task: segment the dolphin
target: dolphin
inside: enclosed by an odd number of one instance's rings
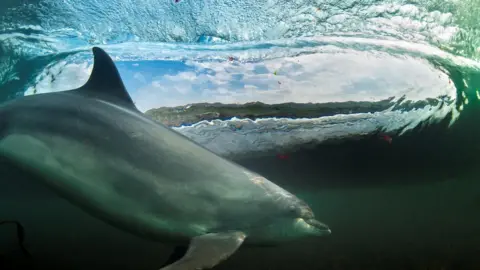
[[[141,237],[174,245],[177,249],[162,270],[188,270],[212,268],[236,252],[241,245],[273,245],[309,236],[319,236],[331,234],[329,227],[316,219],[310,207],[304,202],[289,192],[258,174],[213,153],[190,139],[147,117],[136,108],[123,83],[114,63],[107,53],[99,48],[93,47],[94,65],[91,75],[85,85],[77,89],[21,97],[0,105],[0,156],[34,176],[34,181],[39,181],[62,197],[91,215],[113,226]]]

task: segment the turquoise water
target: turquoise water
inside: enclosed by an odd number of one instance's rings
[[[478,215],[480,193],[477,180],[480,83],[479,1],[475,0],[461,1],[251,1],[171,1],[12,0],[0,2],[0,101],[20,96],[64,90],[80,86],[85,82],[91,69],[91,47],[100,46],[112,55],[134,101],[142,111],[165,106],[182,106],[186,111],[189,105],[201,102],[242,103],[258,101],[269,104],[286,103],[368,102],[372,104],[371,112],[351,112],[313,118],[267,117],[254,120],[238,118],[203,121],[174,129],[221,155],[235,160],[293,191],[311,204],[317,214],[332,228],[333,234],[327,239],[273,249],[244,250],[218,269],[298,269],[477,269],[480,239],[477,232],[480,222]],[[156,269],[171,250],[133,238],[94,220],[59,198],[19,177],[12,168],[2,168],[1,215],[22,220],[26,228],[28,247],[39,265],[60,265],[69,269],[91,268]],[[0,252],[21,260],[11,230],[1,228],[0,233]],[[387,100],[389,108],[377,110],[373,104]],[[380,138],[379,132],[392,136],[391,145]],[[288,159],[277,159],[279,153],[287,155]]]

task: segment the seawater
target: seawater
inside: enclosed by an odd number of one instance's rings
[[[98,45],[111,54],[137,106],[145,112],[160,108],[176,108],[167,124],[213,151],[258,172],[296,194],[310,204],[320,219],[331,227],[333,235],[320,239],[310,239],[275,248],[245,248],[220,265],[221,269],[479,269],[480,185],[477,177],[480,97],[478,18],[479,1],[192,1],[96,1],[13,0],[0,2],[0,100],[75,88],[86,82],[92,66],[91,48]],[[89,216],[37,183],[33,183],[16,168],[0,166],[0,218],[20,220],[26,229],[26,245],[34,261],[25,260],[16,243],[14,227],[0,226],[0,253],[10,269],[25,267],[75,269],[156,269],[169,255],[171,248],[123,233]],[[210,118],[224,109],[211,109],[206,120],[184,122],[196,103],[240,104],[238,109]],[[248,101],[272,105],[286,103],[304,104],[279,111],[246,109]]]

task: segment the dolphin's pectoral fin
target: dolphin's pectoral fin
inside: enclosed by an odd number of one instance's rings
[[[183,257],[184,257],[188,250],[188,246],[177,246],[172,253],[168,259],[161,267],[164,267],[169,265],[179,260]]]
[[[243,232],[233,231],[235,232],[217,233],[213,233],[207,234],[193,238],[185,255],[179,260],[174,263],[159,269],[162,270],[191,270],[210,269],[233,254],[241,245],[243,243],[246,236]]]
[[[94,64],[91,75],[85,85],[77,89],[71,90],[81,95],[87,96],[110,101],[116,103],[121,103],[122,105],[131,109],[137,110],[135,105],[124,85],[117,69],[113,61],[105,51],[97,47],[93,47],[94,60]]]

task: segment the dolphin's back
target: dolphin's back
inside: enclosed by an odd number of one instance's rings
[[[78,95],[71,91],[25,97],[0,108],[0,118],[6,127],[0,146],[0,152],[20,163],[26,164],[44,178],[47,184],[82,206],[104,217],[108,212],[112,223],[142,221],[135,225],[145,234],[153,237],[157,228],[161,227],[172,233],[187,234],[186,236],[201,234],[224,227],[241,227],[252,223],[252,218],[261,220],[279,210],[275,199],[285,191],[255,174],[218,156],[178,133],[145,117],[140,113],[107,101]],[[130,228],[133,224],[124,224]]]

